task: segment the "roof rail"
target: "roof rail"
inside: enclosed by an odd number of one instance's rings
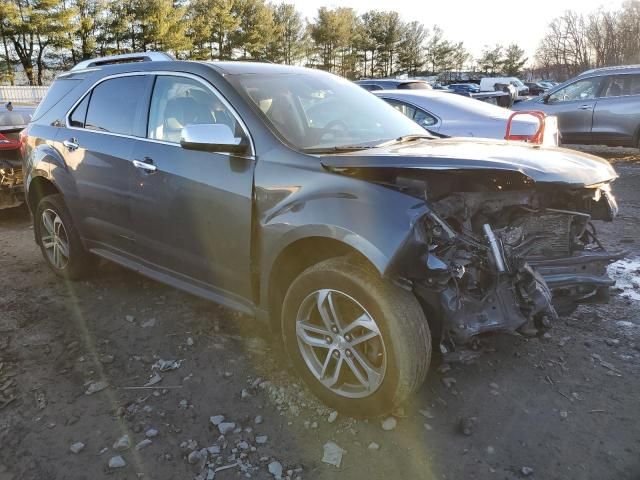
[[[150,61],[172,61],[176,60],[173,56],[165,52],[148,51],[144,52],[121,54],[108,56],[85,60],[81,61],[71,68],[71,71],[74,71],[89,68],[122,63],[126,63]]]
[[[611,71],[615,71],[631,69],[639,69],[640,65],[628,65],[610,66],[597,68],[588,70],[583,72],[578,75],[579,76],[601,72]]]

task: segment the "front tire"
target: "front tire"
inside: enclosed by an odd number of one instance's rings
[[[44,258],[51,270],[59,276],[72,281],[84,277],[96,267],[97,258],[85,250],[63,199],[62,195],[55,194],[44,197],[38,204],[34,218],[34,227],[37,240]]]
[[[327,405],[346,414],[358,416],[373,416],[388,413],[406,401],[423,382],[429,366],[431,354],[431,338],[424,312],[413,294],[381,278],[375,270],[362,260],[349,256],[328,259],[305,270],[292,283],[285,297],[282,320],[282,331],[285,348],[295,368],[314,393]]]

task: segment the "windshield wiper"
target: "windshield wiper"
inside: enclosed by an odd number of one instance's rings
[[[423,134],[412,134],[401,136],[395,139],[384,142],[375,147],[384,147],[421,139],[436,139],[436,137],[427,133]]]
[[[337,153],[345,153],[354,151],[358,151],[367,149],[374,148],[373,146],[355,145],[344,145],[346,146],[323,147],[311,148],[303,149],[303,153],[314,154]]]

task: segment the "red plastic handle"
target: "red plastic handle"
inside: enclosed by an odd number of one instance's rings
[[[541,111],[516,111],[511,114],[508,120],[506,130],[505,140],[519,140],[542,145],[544,136],[546,114]],[[511,134],[512,122],[514,118],[519,115],[525,115],[532,116],[538,119],[539,124],[538,129],[533,135],[519,135]]]

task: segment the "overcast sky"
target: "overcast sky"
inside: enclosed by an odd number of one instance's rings
[[[475,55],[479,55],[485,45],[506,44],[515,40],[532,57],[547,25],[564,11],[569,9],[586,13],[593,11],[604,5],[608,9],[619,8],[622,2],[618,0],[478,0],[378,0],[290,0],[310,21],[315,17],[318,7],[352,7],[359,13],[372,9],[383,10],[396,10],[405,21],[417,20],[429,27],[436,24],[443,29],[447,38],[456,41],[463,41],[468,50]]]

